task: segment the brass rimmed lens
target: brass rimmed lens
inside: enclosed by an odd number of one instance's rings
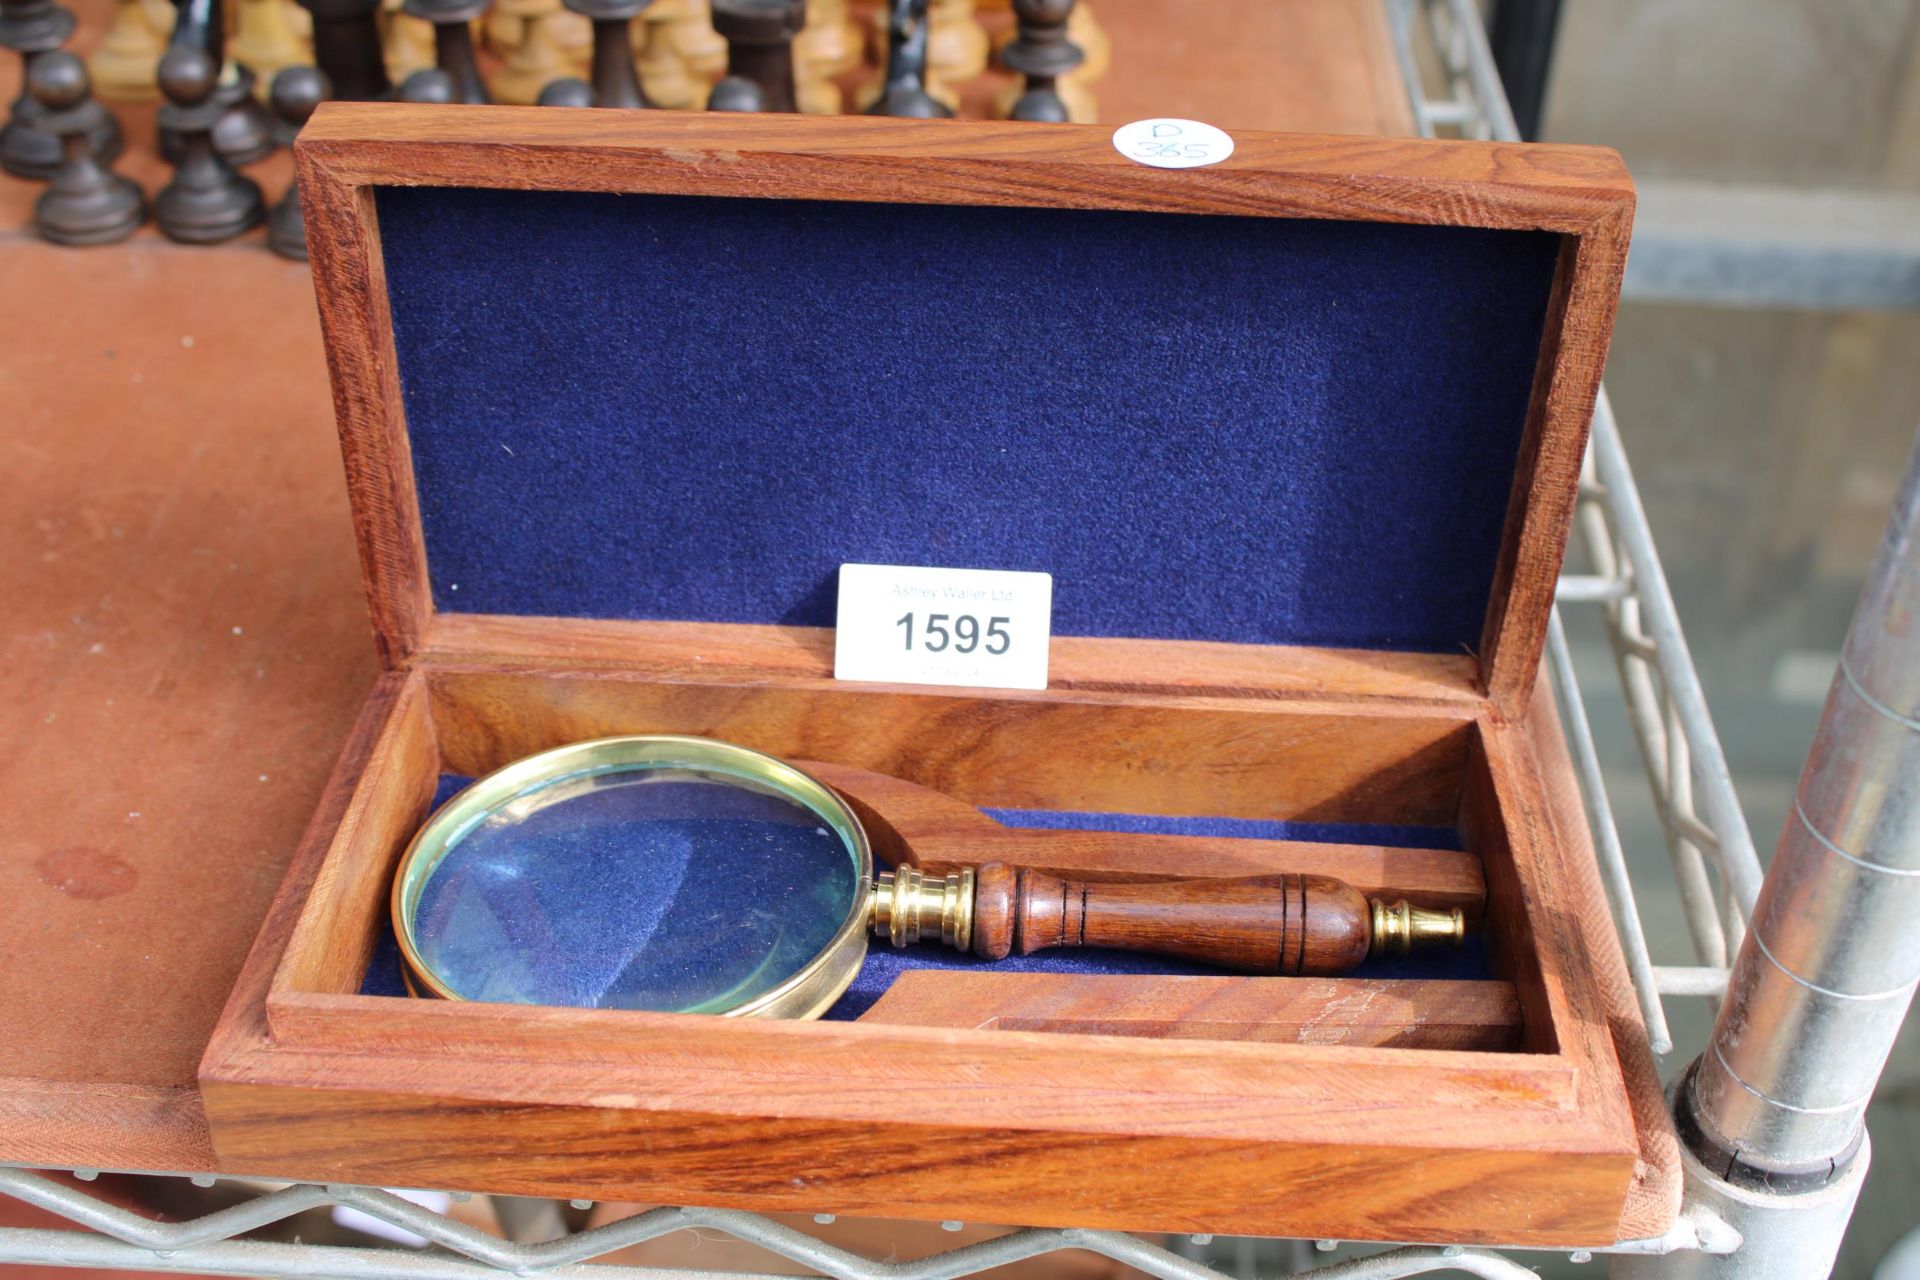
[[[872,850],[856,816],[832,789],[792,765],[750,749],[702,738],[645,734],[568,745],[523,759],[474,783],[433,816],[403,855],[393,888],[392,914],[410,984],[419,993],[464,1000],[753,1016],[813,1017],[827,1009],[850,984],[865,956],[872,876]]]

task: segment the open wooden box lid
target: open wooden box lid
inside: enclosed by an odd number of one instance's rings
[[[1539,659],[1625,255],[1633,193],[1616,155],[1599,149],[1242,134],[1224,163],[1180,172],[1144,167],[1117,153],[1106,129],[981,123],[528,112],[507,130],[454,110],[327,105],[301,135],[313,251],[372,610],[385,660],[522,653],[533,633],[579,657],[648,649],[693,665],[705,630],[650,623],[831,627],[838,565],[851,561],[1051,571],[1057,636],[1193,641],[1190,670],[1209,685],[1309,679],[1452,698],[1485,695],[1509,715],[1523,708]],[[1128,678],[1124,648],[1056,640],[1055,685]],[[780,631],[768,657],[817,674],[830,659],[830,631]],[[367,253],[337,220],[375,221],[378,243]],[[577,628],[527,627],[528,618],[583,620]],[[439,143],[414,145],[426,119]]]

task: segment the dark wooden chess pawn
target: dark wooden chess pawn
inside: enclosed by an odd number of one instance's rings
[[[868,114],[912,118],[946,118],[952,116],[952,111],[929,95],[926,89],[929,32],[928,0],[888,0],[888,47],[884,85],[881,95],[868,110]]]
[[[325,73],[337,99],[353,101],[387,98],[391,87],[386,69],[378,18],[380,0],[298,0],[312,16],[312,42],[315,64]]]
[[[155,220],[165,235],[183,243],[215,243],[235,237],[257,224],[265,214],[260,186],[238,172],[213,146],[212,132],[227,109],[215,99],[219,68],[208,50],[187,45],[170,46],[159,63],[157,82],[166,100],[159,112],[160,127],[172,130],[179,138],[181,157],[173,178],[154,200]]]
[[[471,104],[485,104],[490,101],[485,82],[479,69],[470,25],[491,7],[492,0],[404,0],[403,11],[433,24],[437,67],[451,77],[456,101]]]
[[[276,145],[273,119],[256,92],[257,79],[251,70],[241,65],[229,63],[215,90],[215,100],[225,108],[213,132],[213,141],[217,150],[233,164],[248,164],[272,154]]]
[[[1003,66],[1026,77],[1025,90],[1010,112],[1013,120],[1064,123],[1070,120],[1068,109],[1058,90],[1058,79],[1084,62],[1084,52],[1067,37],[1067,24],[1075,6],[1075,0],[1012,0],[1019,34],[1000,52]]]
[[[50,178],[63,159],[63,142],[43,125],[44,108],[25,87],[35,60],[60,48],[75,29],[74,15],[51,0],[0,0],[0,46],[14,51],[22,57],[22,89],[9,108],[9,118],[0,131],[0,168],[18,177],[41,180]],[[112,114],[103,110],[87,131],[94,156],[107,163],[119,154],[124,140],[119,126]]]
[[[712,0],[711,19],[713,27],[728,42],[728,74],[713,89],[708,108],[715,111],[792,112],[797,111],[792,41],[805,24],[805,0]]]
[[[542,90],[537,99],[537,105],[547,107],[589,108],[597,105],[595,87],[577,77],[561,77],[549,82]]]
[[[451,75],[437,67],[420,69],[407,76],[397,91],[398,98],[403,102],[419,104],[450,104],[458,101],[457,87]]]
[[[214,102],[223,109],[213,131],[214,147],[232,164],[245,164],[265,157],[276,147],[273,119],[256,97],[256,80],[250,68],[228,62],[223,0],[180,0],[176,22],[168,46],[203,48],[212,58],[221,75],[214,91]],[[162,125],[159,131],[159,147],[163,158],[178,166],[183,154],[179,135]]]
[[[39,54],[28,68],[27,90],[44,110],[39,125],[58,138],[64,155],[35,206],[35,228],[42,237],[57,244],[86,245],[113,243],[127,238],[145,218],[146,204],[138,184],[116,174],[94,155],[90,136],[105,108],[92,96],[87,68],[79,57],[62,49]]]
[[[312,66],[290,66],[277,73],[270,85],[270,103],[276,118],[290,135],[295,135],[321,103],[330,95],[324,72]],[[269,247],[281,256],[304,261],[308,255],[296,172],[281,200],[273,208],[268,217],[267,239]]]
[[[592,80],[595,105],[611,108],[642,108],[651,106],[638,80],[634,60],[632,23],[650,4],[652,0],[562,0],[566,8],[591,20],[593,33]]]

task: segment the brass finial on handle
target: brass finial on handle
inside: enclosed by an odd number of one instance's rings
[[[1466,937],[1464,914],[1460,909],[1434,910],[1412,907],[1405,899],[1389,904],[1377,899],[1370,899],[1372,955],[1405,955],[1416,949],[1458,944]]]
[[[971,866],[933,879],[909,865],[878,875],[869,908],[869,925],[875,934],[888,938],[894,946],[903,946],[922,939],[938,937],[944,943],[965,952],[971,947],[976,875]]]

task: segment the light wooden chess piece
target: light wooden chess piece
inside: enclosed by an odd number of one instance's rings
[[[592,42],[590,20],[563,8],[557,8],[545,19],[546,37],[578,71],[586,71],[590,67]],[[526,36],[526,23],[521,11],[510,5],[495,5],[489,11],[478,33],[488,48],[503,59],[508,58]]]
[[[390,78],[395,85],[402,83],[415,72],[438,65],[433,27],[429,21],[404,12],[404,0],[382,0],[381,14],[383,58]]]
[[[590,73],[592,64],[592,22],[588,17],[564,7],[548,20],[548,31],[553,42],[578,73]]]
[[[495,4],[481,23],[484,45],[496,55],[503,57],[511,50],[520,37],[523,24],[521,18],[515,13],[508,12],[506,6]]]
[[[681,17],[670,25],[671,44],[691,74],[708,81],[716,80],[725,73],[728,59],[727,43],[713,27],[710,0],[684,0],[681,6]]]
[[[156,68],[172,26],[172,5],[165,5],[165,28],[158,27],[151,0],[117,0],[112,25],[87,63],[97,97],[120,102],[148,102],[158,97]]]
[[[238,0],[235,16],[235,33],[228,47],[230,58],[254,71],[263,98],[273,76],[284,67],[310,64],[311,54],[293,30],[288,11],[293,7],[288,0]]]
[[[682,20],[689,0],[654,0],[633,26],[637,69],[644,93],[658,107],[674,109],[703,109],[711,86],[706,78],[693,75],[672,40],[673,24]]]
[[[975,0],[932,0],[929,10],[927,93],[957,114],[960,106],[959,86],[977,77],[987,69],[991,41],[975,16]]]
[[[1093,88],[1106,73],[1111,59],[1111,42],[1087,0],[1080,0],[1067,24],[1067,37],[1083,51],[1084,59],[1080,66],[1062,76],[1058,86],[1060,96],[1067,105],[1071,119],[1074,123],[1092,123],[1098,120],[1097,100]]]
[[[835,78],[861,65],[864,43],[862,33],[850,17],[848,0],[807,0],[806,25],[793,44],[799,106],[803,113],[835,114],[843,110],[843,96]]]
[[[499,0],[495,10],[506,12],[520,20],[518,38],[505,53],[503,63],[492,79],[491,90],[496,101],[520,105],[536,105],[542,90],[550,81],[575,74],[577,70],[576,60],[569,57],[554,38],[553,22],[563,11],[560,0]]]

